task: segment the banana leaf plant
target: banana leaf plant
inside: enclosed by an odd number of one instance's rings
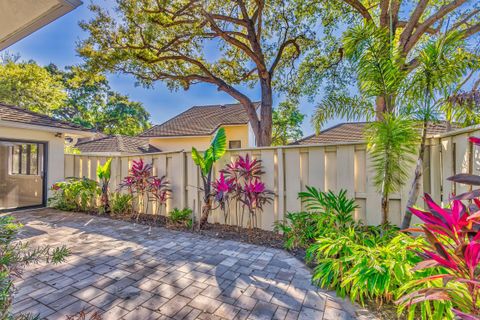
[[[457,174],[446,179],[456,183],[464,184],[472,186],[480,186],[480,175],[467,174],[461,173],[463,174]],[[476,198],[480,197],[480,189],[477,189],[470,191],[454,196],[453,200],[472,200]],[[477,146],[480,146],[480,138],[474,137],[470,137],[469,140],[472,143]]]
[[[200,230],[205,225],[208,220],[209,215],[212,210],[213,198],[214,196],[211,189],[212,185],[212,174],[213,164],[221,158],[226,153],[226,137],[224,128],[219,128],[208,149],[201,154],[196,148],[192,147],[192,158],[194,162],[200,169],[203,186],[203,190],[204,194],[203,199],[202,212],[199,225]]]
[[[103,213],[107,213],[110,211],[109,196],[109,184],[111,176],[111,163],[112,159],[110,158],[105,162],[104,166],[100,165],[97,168],[97,177],[98,177],[100,181],[101,193],[101,207],[103,211]]]

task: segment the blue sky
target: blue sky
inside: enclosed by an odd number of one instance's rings
[[[71,12],[32,34],[6,49],[7,52],[20,54],[23,60],[33,59],[42,65],[53,63],[61,67],[81,63],[81,58],[77,56],[75,49],[77,42],[86,36],[77,23],[82,20],[88,20],[91,15],[88,8],[88,1],[84,1],[83,5]],[[158,82],[152,90],[136,86],[133,77],[115,74],[109,77],[111,87],[122,94],[126,94],[133,100],[142,102],[151,115],[152,123],[157,124],[165,121],[193,105],[200,105],[235,102],[230,96],[224,93],[217,91],[216,87],[208,84],[198,84],[193,86],[187,91],[182,90],[170,92],[163,83]],[[314,108],[312,103],[302,102],[301,111],[307,115],[303,125],[304,135],[311,134],[313,130],[310,124],[310,116]],[[256,98],[260,97],[259,90],[249,90],[251,97]],[[281,101],[277,98],[274,105],[276,105]],[[333,121],[332,124],[338,121]]]

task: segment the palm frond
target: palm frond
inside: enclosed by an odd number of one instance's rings
[[[312,124],[315,128],[318,134],[327,121],[336,118],[341,118],[348,121],[371,120],[374,115],[374,107],[371,101],[368,100],[363,97],[355,96],[348,96],[345,94],[340,94],[332,93],[324,98],[316,108],[312,117]]]
[[[414,121],[403,117],[396,117],[392,115],[386,115],[384,120],[371,123],[367,127],[365,134],[368,150],[372,158],[372,166],[375,170],[374,183],[381,193],[388,195],[399,190],[405,184],[411,171],[412,166],[415,162],[415,157],[420,139],[418,130]]]

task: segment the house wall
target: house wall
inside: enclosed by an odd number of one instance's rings
[[[205,137],[179,137],[157,138],[151,138],[149,142],[151,144],[159,149],[163,151],[175,151],[184,150],[186,151],[191,150],[192,146],[193,146],[199,150],[203,150],[207,149],[209,145],[211,140],[210,135]]]
[[[0,127],[0,139],[25,140],[35,142],[47,142],[47,186],[49,186],[64,179],[64,136],[55,137],[55,133],[36,130],[24,129],[5,127]]]
[[[192,146],[199,150],[204,150],[208,148],[213,137],[213,136],[191,137],[167,137],[151,138],[149,142],[151,144],[163,151],[180,151],[178,150],[191,151]],[[241,142],[242,148],[250,146],[249,141],[249,132],[248,125],[238,125],[234,126],[224,126],[227,139],[227,147],[230,140],[240,140]]]

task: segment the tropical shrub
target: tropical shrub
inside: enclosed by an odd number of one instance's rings
[[[420,260],[415,254],[406,248],[417,246],[420,241],[399,233],[394,237],[376,237],[365,231],[358,231],[354,227],[346,229],[335,231],[319,236],[316,241],[307,251],[307,260],[315,262],[316,266],[314,270],[313,281],[318,285],[322,287],[336,290],[339,295],[343,297],[348,295],[352,301],[358,301],[363,304],[368,300],[373,300],[379,303],[392,302],[396,296],[396,290],[403,285],[405,281],[413,277],[412,267]]]
[[[165,176],[159,177],[150,177],[148,183],[149,183],[148,187],[148,191],[151,196],[151,201],[156,201],[156,214],[161,214],[163,210],[161,209],[166,209],[166,204],[171,192],[170,185],[168,181]]]
[[[165,206],[167,200],[170,192],[169,183],[165,176],[159,178],[152,176],[152,170],[153,168],[151,164],[147,164],[141,159],[132,161],[132,166],[129,172],[129,175],[124,178],[120,185],[120,189],[126,189],[132,197],[134,211],[136,211],[138,220],[140,213],[148,213],[148,203],[155,200],[157,204],[157,213],[160,212],[161,208]]]
[[[132,213],[133,211],[133,197],[131,194],[113,193],[110,197],[110,212],[112,215],[127,214],[127,215]]]
[[[0,219],[0,319],[19,319],[23,317],[18,315],[14,317],[12,313],[13,293],[15,289],[13,281],[15,277],[21,277],[24,268],[30,264],[46,262],[46,263],[61,263],[70,252],[64,246],[56,248],[52,248],[48,246],[43,246],[34,248],[27,242],[15,241],[18,233],[21,229],[22,225],[15,222],[13,218],[9,216],[2,216]]]
[[[248,217],[247,224],[249,228],[257,227],[258,214],[263,212],[264,205],[271,202],[273,198],[273,192],[267,189],[261,180],[262,168],[260,159],[255,159],[248,154],[245,157],[239,156],[222,170],[219,179],[213,185],[213,193],[215,198],[224,212],[225,217],[225,221],[227,221],[230,199],[235,200],[235,206],[236,222],[238,226],[243,226],[245,211],[247,211]],[[241,215],[239,215],[239,208],[241,208]]]
[[[283,232],[285,240],[284,246],[288,249],[302,248],[305,249],[314,243],[315,239],[321,235],[327,233],[333,229],[344,229],[355,226],[360,225],[355,223],[353,216],[354,211],[357,207],[354,200],[347,197],[347,190],[342,190],[337,194],[331,191],[325,192],[310,186],[306,186],[307,191],[298,194],[307,212],[287,213],[285,221],[277,221],[275,225],[275,230]]]
[[[218,204],[224,215],[224,223],[227,223],[230,211],[230,201],[232,193],[237,190],[234,178],[230,178],[226,179],[224,172],[221,172],[219,178],[215,180],[212,185],[212,192],[214,196],[214,201]]]
[[[67,178],[65,181],[56,183],[52,186],[53,195],[49,200],[49,205],[60,210],[71,211],[75,211],[92,212],[96,210],[97,205],[96,201],[101,192],[97,182],[93,180],[85,178]]]
[[[284,236],[284,247],[289,250],[300,248],[305,249],[314,243],[315,238],[318,236],[319,226],[319,222],[321,217],[318,213],[306,212],[288,212],[285,217],[285,221],[276,221],[274,231],[281,232]]]
[[[427,211],[414,208],[410,208],[411,212],[425,223],[419,228],[411,229],[411,231],[421,232],[424,236],[425,242],[417,253],[421,260],[414,269],[419,270],[436,268],[441,270],[440,273],[409,283],[414,290],[405,295],[396,302],[402,305],[410,306],[420,303],[431,301],[450,302],[453,307],[452,311],[458,318],[471,320],[480,318],[480,283],[479,279],[480,247],[479,218],[480,200],[474,199],[475,205],[470,208],[466,206],[459,200],[453,200],[450,208],[443,208],[434,202],[427,194],[425,198],[428,207]],[[424,283],[428,283],[435,280],[441,280],[441,284],[436,286],[430,285],[425,287]]]
[[[109,194],[109,184],[111,176],[111,163],[112,159],[111,158],[106,161],[104,165],[99,165],[97,168],[97,176],[100,181],[101,195],[101,200],[100,198],[101,205],[101,209],[103,213],[107,213],[110,211]]]
[[[177,208],[174,208],[169,214],[169,218],[172,223],[178,224],[182,224],[188,227],[191,227],[192,223],[192,209],[188,208],[185,208],[181,210]]]
[[[307,191],[299,193],[299,197],[307,210],[319,213],[323,215],[328,215],[334,227],[338,229],[352,227],[355,223],[353,213],[359,207],[355,204],[355,200],[347,197],[347,190],[340,190],[337,195],[333,191],[323,192],[311,186],[306,186]]]
[[[147,194],[149,186],[149,180],[151,176],[152,172],[152,165],[144,163],[143,159],[141,159],[132,161],[132,166],[129,171],[129,175],[124,178],[120,185],[120,189],[127,189],[128,193],[133,196],[134,202],[134,208],[137,212],[137,220],[140,213],[146,213],[148,210],[148,203]]]
[[[200,229],[207,223],[209,215],[212,210],[212,204],[214,196],[211,190],[212,182],[212,172],[213,164],[221,158],[226,153],[226,137],[224,128],[220,128],[211,142],[209,148],[202,154],[199,153],[196,148],[192,147],[192,158],[195,164],[200,168],[200,172],[203,184],[203,194],[204,192],[203,201],[202,212],[199,225]]]

